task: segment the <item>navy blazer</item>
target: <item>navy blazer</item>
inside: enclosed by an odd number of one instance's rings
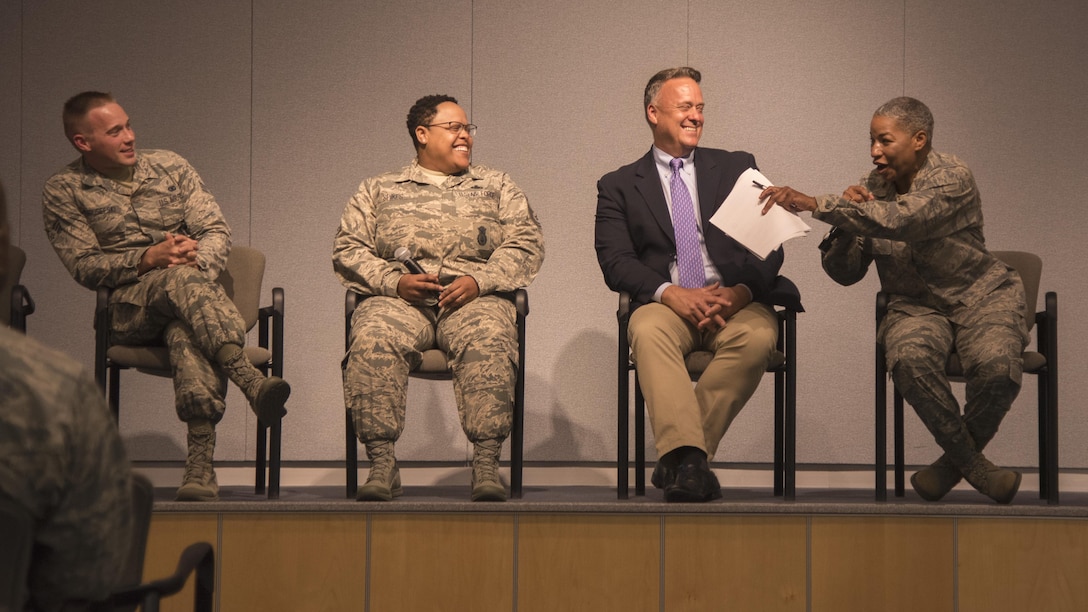
[[[608,287],[614,291],[626,291],[631,295],[633,309],[652,301],[654,293],[661,284],[670,281],[669,267],[676,259],[675,238],[663,188],[651,150],[641,159],[603,176],[598,183],[598,199],[595,227],[595,250]],[[725,199],[742,173],[749,168],[756,168],[754,156],[746,152],[696,148],[694,160],[702,230],[709,256],[722,277],[722,286],[730,286],[743,283],[751,289],[754,300],[770,305],[780,305],[799,312],[803,310],[797,288],[789,279],[778,275],[784,256],[780,247],[761,260],[710,222],[710,217]]]

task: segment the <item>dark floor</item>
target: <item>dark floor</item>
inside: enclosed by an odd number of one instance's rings
[[[504,503],[470,503],[468,486],[436,485],[430,486],[405,487],[404,494],[391,502],[360,502],[347,498],[345,487],[281,487],[279,499],[270,500],[247,487],[223,487],[218,502],[173,502],[174,488],[156,488],[155,512],[168,512],[504,512],[563,513],[574,512],[619,514],[628,513],[810,514],[1049,517],[1088,518],[1088,493],[1073,492],[1062,493],[1059,505],[1049,505],[1038,497],[1038,490],[1022,490],[1011,505],[1000,505],[972,490],[955,490],[939,502],[925,502],[908,488],[905,496],[897,499],[890,490],[887,502],[876,502],[872,489],[799,489],[793,502],[774,496],[769,488],[723,488],[723,499],[701,504],[666,504],[660,490],[648,488],[646,496],[619,500],[614,488],[598,486],[525,486],[522,499],[512,499]]]

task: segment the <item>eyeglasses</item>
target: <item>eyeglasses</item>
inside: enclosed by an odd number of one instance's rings
[[[472,138],[476,134],[478,127],[473,124],[465,124],[455,121],[446,122],[433,124],[427,124],[423,127],[442,127],[457,135],[463,130],[467,131],[468,135]]]

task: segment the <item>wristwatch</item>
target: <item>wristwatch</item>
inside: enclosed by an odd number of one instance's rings
[[[822,252],[826,253],[831,247],[836,237],[843,231],[837,227],[832,227],[832,229],[827,233],[819,244],[818,249]]]

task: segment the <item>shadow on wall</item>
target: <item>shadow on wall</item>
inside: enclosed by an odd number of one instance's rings
[[[173,460],[184,461],[187,453],[187,448],[179,443],[174,439],[162,432],[148,432],[129,436],[124,436],[123,441],[130,458],[138,458],[154,456],[156,460]],[[178,420],[177,425],[182,428],[186,427]]]
[[[529,389],[547,389],[549,393],[537,395],[527,399],[526,430],[526,461],[548,459],[565,462],[614,460],[616,445],[615,416],[615,363],[616,345],[615,338],[593,330],[588,330],[563,347],[556,359],[556,365],[549,380],[529,375]],[[597,415],[587,420],[571,418],[572,414],[593,414]],[[600,428],[586,427],[585,422],[601,423]]]

